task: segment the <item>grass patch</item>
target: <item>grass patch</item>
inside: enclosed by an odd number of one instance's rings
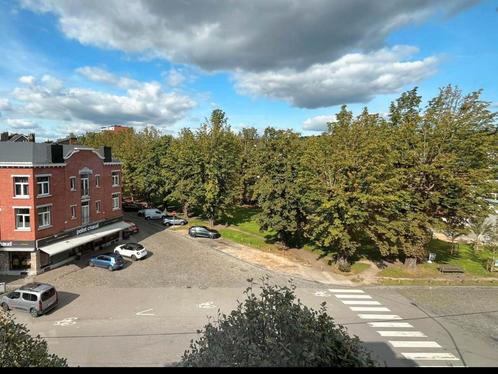
[[[355,275],[360,273],[370,268],[370,265],[366,263],[356,262],[351,267],[351,273]]]
[[[264,239],[256,236],[247,234],[243,232],[235,230],[231,230],[230,228],[220,228],[219,231],[223,238],[230,240],[236,243],[248,246],[259,249],[266,249],[272,246],[266,243]]]

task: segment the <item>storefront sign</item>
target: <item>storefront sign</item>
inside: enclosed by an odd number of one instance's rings
[[[0,248],[20,247],[34,247],[35,242],[33,241],[0,241]]]
[[[100,227],[99,224],[99,223],[91,225],[90,225],[77,230],[76,233],[76,235],[79,235],[86,232],[94,230]]]

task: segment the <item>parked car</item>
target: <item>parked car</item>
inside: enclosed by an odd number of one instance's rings
[[[125,231],[129,233],[130,234],[135,234],[139,232],[139,227],[134,223],[130,221],[126,221],[124,222],[130,225]]]
[[[93,256],[90,260],[88,265],[92,267],[96,266],[106,268],[111,271],[123,268],[125,262],[123,258],[120,254],[116,253],[107,253],[101,255]]]
[[[162,223],[166,226],[177,225],[184,225],[188,223],[188,221],[179,217],[170,215],[166,215],[163,219]]]
[[[0,304],[3,310],[7,311],[11,309],[20,309],[29,312],[33,317],[37,317],[48,312],[50,310],[56,307],[58,303],[58,293],[53,285],[41,283],[29,283],[2,297],[0,301]]]
[[[204,237],[214,239],[218,238],[221,236],[218,231],[211,229],[208,228],[204,226],[192,226],[189,230],[189,235],[192,237]]]
[[[148,220],[151,219],[162,219],[165,215],[163,212],[158,209],[154,208],[147,208],[149,209],[144,209],[139,211],[138,214],[140,216],[144,216],[144,218]]]
[[[122,207],[123,211],[138,211],[144,208],[143,207],[141,204],[133,202],[125,201],[122,202]]]
[[[114,249],[114,253],[122,256],[131,258],[134,261],[141,259],[146,258],[148,253],[146,249],[140,244],[136,243],[126,243],[124,244],[119,245]]]

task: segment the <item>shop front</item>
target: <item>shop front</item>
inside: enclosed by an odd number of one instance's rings
[[[36,242],[32,241],[0,241],[0,274],[13,275],[27,275],[31,274],[32,254],[35,250],[34,246]]]

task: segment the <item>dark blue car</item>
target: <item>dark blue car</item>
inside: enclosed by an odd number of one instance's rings
[[[122,256],[118,254],[114,253],[107,253],[92,257],[89,262],[90,267],[96,266],[106,268],[111,271],[115,270],[120,269],[124,266],[125,262]]]

